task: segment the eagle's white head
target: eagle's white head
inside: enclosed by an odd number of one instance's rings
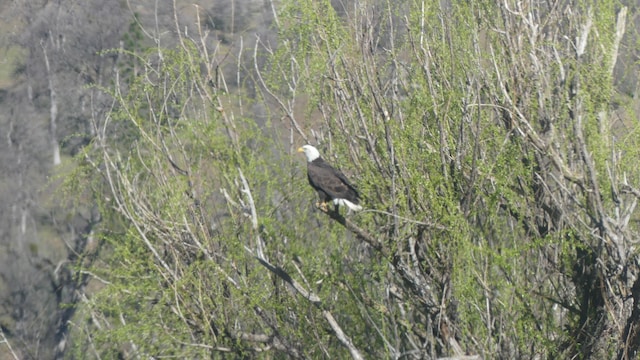
[[[298,152],[303,152],[306,157],[308,162],[311,162],[320,157],[319,151],[314,147],[310,145],[305,145],[297,149]]]

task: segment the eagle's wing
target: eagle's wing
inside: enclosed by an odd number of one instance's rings
[[[335,169],[324,161],[316,164],[313,176],[314,178],[315,185],[323,190],[333,198],[349,198],[353,197],[357,198],[359,196],[357,190],[349,182],[344,174],[338,170]]]
[[[349,181],[346,177],[340,170],[334,169],[333,169],[335,173],[336,176],[347,186],[353,190],[357,192],[355,188]]]

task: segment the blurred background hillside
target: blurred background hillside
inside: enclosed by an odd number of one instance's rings
[[[224,48],[230,58],[236,60],[237,38],[244,37],[245,46],[251,46],[257,33],[272,37],[270,9],[262,1],[209,1],[195,5],[188,1],[164,2],[99,0],[93,1],[20,1],[0,3],[1,34],[0,41],[0,125],[2,137],[0,148],[0,204],[0,326],[22,358],[43,359],[58,358],[57,345],[66,337],[67,321],[72,317],[77,287],[85,285],[69,270],[90,241],[90,233],[101,217],[94,208],[74,205],[70,195],[61,192],[60,183],[75,167],[73,156],[95,136],[92,119],[104,117],[113,101],[101,91],[114,85],[116,68],[120,67],[125,76],[136,69],[120,62],[118,48],[140,53],[157,44],[145,31],[152,31],[167,48],[176,45],[175,23],[196,33],[196,13],[200,10],[204,29],[211,30],[210,43]],[[217,69],[226,73],[228,87],[236,88],[233,60]]]

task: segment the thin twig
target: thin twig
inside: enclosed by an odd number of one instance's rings
[[[2,341],[0,341],[0,345],[2,343],[6,344],[6,345],[9,350],[9,351],[15,360],[19,360],[19,358],[15,352],[14,351],[10,343],[6,338],[3,330],[0,327],[0,336],[2,337]]]
[[[402,220],[406,221],[406,222],[415,224],[422,225],[440,230],[447,230],[444,226],[431,223],[429,223],[423,222],[398,215],[397,215],[384,211],[380,210],[368,209],[360,212],[357,214],[361,214],[367,212],[377,213],[386,215]]]

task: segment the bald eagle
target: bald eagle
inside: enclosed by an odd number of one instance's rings
[[[356,189],[349,182],[343,173],[335,169],[321,158],[318,150],[314,147],[310,145],[305,145],[296,150],[304,153],[307,159],[307,170],[308,180],[310,184],[318,193],[320,201],[317,205],[326,210],[326,203],[332,200],[335,206],[339,205],[346,206],[351,210],[358,211],[363,209],[359,204],[359,195]]]

